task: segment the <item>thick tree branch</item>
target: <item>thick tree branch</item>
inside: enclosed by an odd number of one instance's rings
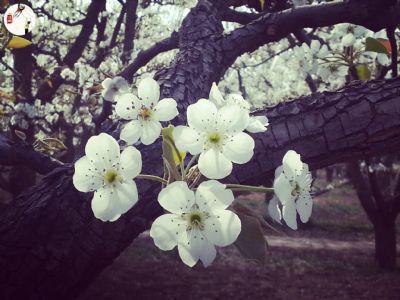
[[[302,97],[295,101],[280,104],[275,107],[266,110],[267,115],[270,120],[271,128],[263,135],[256,136],[256,154],[251,162],[246,165],[238,165],[235,169],[235,178],[242,183],[250,182],[262,184],[265,178],[272,176],[275,166],[289,149],[293,149],[300,153],[305,161],[310,164],[312,169],[324,167],[334,163],[346,161],[352,159],[362,159],[377,154],[392,152],[400,150],[400,121],[398,117],[400,112],[400,77],[385,81],[356,82],[337,92],[330,92],[318,93],[313,96]],[[255,114],[265,114],[264,110]]]
[[[36,151],[32,147],[32,146],[20,140],[18,141],[13,141],[3,134],[0,134],[0,165],[20,165],[25,166],[41,174],[46,174],[56,168],[62,166],[62,163],[54,159],[49,156]]]
[[[38,186],[21,196],[11,205],[0,214],[0,296],[18,298],[31,297],[31,299],[72,299],[84,288],[99,271],[109,264],[131,243],[132,239],[148,227],[153,219],[163,212],[155,199],[160,188],[159,184],[151,185],[146,181],[138,181],[140,200],[138,204],[116,222],[108,223],[94,219],[90,206],[91,195],[77,192],[71,182],[73,171],[72,166],[55,170]],[[313,169],[359,157],[400,150],[400,77],[393,80],[354,84],[340,91],[313,95],[277,105],[257,113],[269,116],[271,125],[266,134],[259,134],[256,138],[256,152],[253,160],[248,165],[236,165],[233,176],[235,180],[242,183],[265,184],[266,178],[270,178],[276,167],[280,164],[285,151],[292,148],[301,153],[303,159]],[[160,143],[155,143],[142,150],[144,171],[158,174],[162,165],[160,158]],[[179,76],[173,80],[179,80]]]
[[[126,13],[125,32],[123,48],[123,52],[121,56],[121,59],[123,63],[124,64],[128,63],[130,60],[132,52],[134,48],[134,43],[136,28],[136,22],[137,16],[136,12],[138,4],[138,0],[126,0]]]
[[[254,21],[242,27],[235,30],[227,35],[221,43],[229,47],[225,49],[230,53],[230,59],[234,60],[243,53],[250,52],[267,43],[277,41],[291,33],[304,28],[313,28],[333,25],[345,22],[363,26],[375,31],[394,25],[398,22],[400,13],[399,3],[391,5],[382,5],[381,1],[371,0],[352,0],[354,1],[332,2],[310,6],[304,6],[275,13],[266,14]],[[231,47],[233,43],[236,47]]]
[[[244,25],[250,23],[250,22],[255,20],[260,17],[260,14],[250,13],[244,12],[240,12],[233,9],[228,8],[224,10],[223,10],[221,14],[222,21],[233,22],[235,22]]]
[[[133,80],[133,76],[141,67],[146,65],[149,61],[159,54],[174,49],[178,48],[178,44],[179,38],[178,34],[175,31],[170,37],[158,42],[151,47],[145,50],[140,51],[137,56],[136,59],[121,72],[118,75],[123,77],[130,82]]]

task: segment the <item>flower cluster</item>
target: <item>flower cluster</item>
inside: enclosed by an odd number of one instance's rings
[[[292,150],[289,150],[282,159],[282,165],[277,168],[275,172],[274,188],[275,196],[269,201],[268,210],[271,217],[276,221],[280,223],[282,218],[290,228],[297,229],[297,213],[298,213],[302,222],[305,223],[309,220],[312,210],[312,199],[310,193],[312,179],[308,167],[308,165],[302,162],[299,154]],[[282,205],[282,209],[280,209],[280,204]]]
[[[233,188],[214,180],[224,178],[230,175],[234,164],[245,164],[253,157],[255,143],[253,139],[246,131],[253,133],[262,133],[267,130],[268,120],[265,116],[252,116],[247,102],[238,94],[230,94],[224,98],[214,83],[211,89],[209,99],[201,99],[187,107],[187,126],[168,127],[173,130],[168,137],[163,130],[164,179],[157,176],[140,174],[142,167],[141,153],[132,144],[141,143],[148,146],[158,139],[162,130],[162,122],[170,121],[178,115],[177,104],[173,98],[160,99],[160,87],[154,79],[148,78],[141,81],[137,88],[137,95],[131,93],[127,83],[121,76],[103,81],[102,96],[109,101],[115,101],[116,114],[121,118],[128,121],[122,129],[120,137],[127,145],[121,153],[117,140],[105,133],[89,138],[85,148],[85,155],[75,163],[73,182],[77,190],[84,192],[94,192],[91,204],[95,217],[103,221],[116,221],[138,201],[138,191],[134,179],[146,179],[158,181],[165,186],[158,195],[158,202],[167,212],[155,220],[151,227],[150,234],[156,246],[163,250],[171,250],[176,247],[183,262],[189,266],[194,266],[200,259],[205,267],[210,265],[216,257],[216,246],[221,247],[234,243],[241,232],[241,221],[236,212],[228,209],[234,201]],[[287,217],[291,203],[286,194],[292,194],[299,189],[292,181],[297,180],[302,176],[298,168],[298,162],[289,151],[284,160],[283,165],[274,185],[277,194],[283,205],[283,215],[286,222],[290,227],[294,228]],[[192,157],[185,167],[186,152],[190,153]],[[209,179],[198,184],[201,175]],[[247,186],[233,185],[236,189]]]

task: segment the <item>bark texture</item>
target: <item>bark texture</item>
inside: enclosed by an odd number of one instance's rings
[[[73,299],[105,267],[110,264],[132,241],[137,235],[148,227],[151,221],[161,213],[161,208],[157,205],[156,197],[159,187],[144,181],[137,182],[142,198],[135,207],[118,221],[114,223],[104,223],[94,218],[90,208],[91,195],[79,193],[72,185],[71,178],[73,171],[72,165],[58,168],[47,176],[40,185],[20,196],[15,203],[0,215],[0,295],[6,299]],[[386,82],[359,83],[336,93],[326,93],[305,97],[258,112],[267,114],[271,122],[271,126],[267,134],[258,136],[255,157],[249,164],[235,167],[233,178],[239,182],[256,184],[265,182],[279,164],[285,151],[289,149],[296,149],[313,168],[325,166],[359,156],[366,156],[371,154],[399,150],[400,146],[400,120],[398,116],[400,112],[400,78]],[[161,165],[159,149],[157,144],[143,152],[145,170],[158,170]]]

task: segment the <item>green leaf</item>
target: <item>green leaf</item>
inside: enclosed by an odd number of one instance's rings
[[[358,79],[361,80],[365,80],[365,81],[370,79],[371,77],[371,72],[368,67],[368,65],[364,64],[358,64],[360,65],[356,65],[355,68],[357,75]]]
[[[387,48],[380,40],[374,38],[368,37],[366,39],[365,51],[367,52],[369,51],[378,53],[389,54],[389,52]]]
[[[6,47],[12,49],[17,49],[24,48],[32,44],[32,42],[28,40],[17,36],[13,36],[9,42],[8,43]]]
[[[254,260],[264,265],[266,259],[267,243],[264,236],[260,223],[257,217],[246,214],[241,209],[237,210],[237,204],[234,208],[236,213],[239,217],[241,221],[241,231],[237,239],[234,244],[243,256],[244,257],[250,260]]]
[[[173,158],[175,165],[178,165],[183,162],[186,156],[186,152],[180,152],[176,147],[173,138],[173,132],[174,126],[170,125],[167,127],[162,129],[162,134],[164,139],[169,139],[167,140],[171,143],[172,149]]]
[[[171,125],[162,129],[162,133],[163,141],[162,145],[163,155],[164,161],[170,173],[175,180],[180,180],[181,177],[176,167],[178,165],[182,162],[186,154],[179,152],[175,145],[173,138],[172,131],[173,133],[174,126]]]

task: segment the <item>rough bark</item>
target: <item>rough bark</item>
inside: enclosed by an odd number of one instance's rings
[[[94,218],[90,208],[91,195],[77,192],[73,187],[71,181],[73,170],[71,166],[64,166],[49,174],[40,185],[20,196],[17,201],[0,215],[0,294],[5,298],[27,297],[31,299],[72,299],[106,266],[110,264],[130,243],[139,233],[146,229],[152,220],[162,212],[156,201],[159,186],[140,181],[138,185],[141,192],[141,200],[133,209],[115,223],[104,223]],[[257,184],[265,181],[279,164],[285,151],[289,149],[296,149],[313,168],[322,167],[357,156],[369,155],[378,152],[394,151],[400,149],[400,119],[397,117],[400,111],[400,78],[386,82],[361,83],[347,88],[340,92],[320,94],[300,98],[295,101],[273,107],[259,113],[266,113],[272,124],[267,134],[258,136],[255,157],[247,166],[236,166],[233,177],[237,182]],[[161,165],[157,144],[143,151],[145,171],[159,170]]]

